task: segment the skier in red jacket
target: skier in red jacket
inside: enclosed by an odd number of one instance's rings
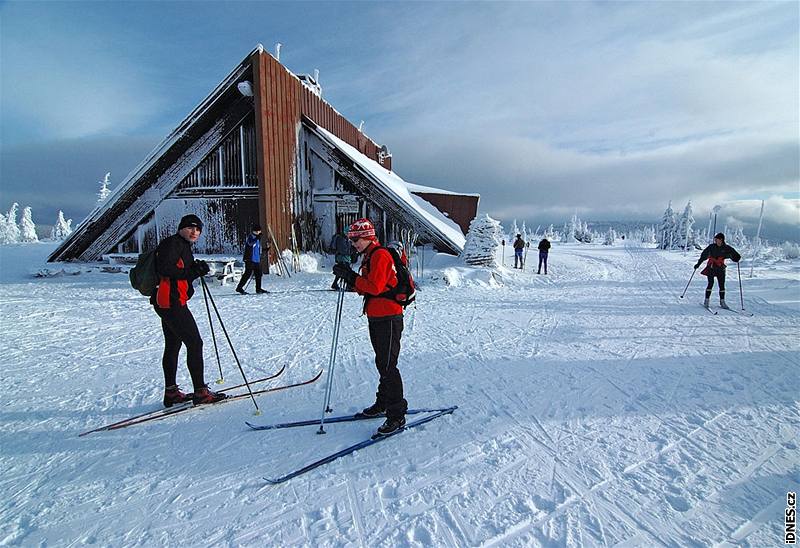
[[[359,275],[346,264],[336,264],[333,268],[333,273],[341,278],[365,299],[364,310],[368,318],[370,339],[375,353],[375,363],[380,377],[375,403],[363,410],[360,414],[368,417],[386,416],[386,420],[377,430],[377,435],[387,435],[403,427],[408,404],[404,397],[402,379],[397,365],[403,328],[403,307],[391,297],[381,295],[398,284],[394,260],[388,250],[380,246],[375,234],[375,227],[369,219],[359,219],[351,225],[347,235],[362,258]]]
[[[225,394],[210,391],[204,380],[203,341],[194,318],[187,305],[194,292],[193,281],[209,272],[209,266],[203,261],[194,259],[191,246],[201,235],[203,223],[196,215],[190,214],[181,218],[177,233],[162,240],[156,250],[156,270],[160,278],[157,290],[151,298],[151,303],[160,319],[165,343],[162,362],[165,384],[164,402],[165,407],[191,400],[196,405],[216,402],[226,398]],[[187,363],[194,389],[192,394],[184,394],[175,382],[181,345],[186,346]]]

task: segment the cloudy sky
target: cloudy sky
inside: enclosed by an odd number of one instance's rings
[[[15,201],[33,207],[35,222],[51,224],[59,208],[77,221],[93,208],[100,178],[110,170],[112,185],[119,183],[258,42],[271,51],[282,42],[281,61],[295,73],[319,72],[325,98],[356,125],[363,119],[365,133],[392,149],[394,169],[409,182],[481,194],[481,211],[508,223],[514,218],[535,224],[564,221],[576,211],[584,220],[657,220],[670,200],[679,211],[691,199],[698,221],[715,205],[723,205],[721,222],[742,223],[753,233],[761,199],[766,200],[767,236],[800,239],[800,86],[798,82],[800,9],[799,2],[389,2],[23,2],[0,3],[0,149],[0,209],[5,210]]]

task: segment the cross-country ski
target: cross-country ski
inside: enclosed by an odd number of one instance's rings
[[[325,464],[332,462],[337,459],[380,442],[407,431],[412,428],[422,425],[444,415],[450,414],[457,409],[457,405],[449,408],[441,409],[430,415],[410,422],[404,426],[388,434],[384,435],[373,434],[368,438],[350,446],[335,452],[298,469],[277,478],[273,478],[265,477],[264,479],[270,484],[276,485],[306,473]]]

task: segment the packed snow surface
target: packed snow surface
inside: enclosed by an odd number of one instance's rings
[[[696,275],[685,299],[679,299],[698,255],[627,246],[553,244],[548,276],[501,267],[493,274],[441,256],[427,257],[417,307],[407,311],[400,363],[410,407],[460,406],[455,412],[274,487],[261,478],[276,477],[369,436],[381,421],[330,424],[322,437],[315,426],[279,431],[250,431],[243,422],[269,423],[320,417],[326,377],[311,385],[258,397],[263,414],[254,418],[252,401],[244,400],[202,408],[160,421],[78,437],[80,432],[160,407],[162,338],[158,320],[145,299],[129,287],[125,273],[104,273],[75,265],[49,265],[51,277],[33,278],[53,245],[31,244],[0,247],[0,351],[4,387],[0,421],[0,544],[32,546],[493,546],[623,545],[631,546],[740,544],[782,546],[787,491],[800,491],[798,376],[800,369],[800,275],[797,263],[757,268],[753,279],[744,278],[744,302],[753,317],[722,311],[715,317],[699,306],[705,281]],[[317,272],[302,272],[289,279],[266,276],[267,295],[237,296],[231,286],[212,285],[213,295],[247,376],[254,379],[288,367],[270,387],[308,379],[328,363],[336,293],[324,290],[331,282],[329,259]],[[360,298],[346,294],[332,396],[334,414],[353,413],[373,401],[377,378]],[[201,291],[190,302],[204,337],[207,381],[219,389],[242,381],[220,328],[216,328],[225,384],[213,384],[219,375]],[[728,303],[741,309],[736,266],[728,270]],[[178,381],[191,390],[182,355]]]

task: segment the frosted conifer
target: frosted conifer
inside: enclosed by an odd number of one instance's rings
[[[36,232],[36,228],[32,218],[32,213],[31,208],[28,206],[23,209],[22,217],[20,223],[20,241],[26,243],[37,242],[38,238]]]
[[[677,229],[677,233],[676,244],[682,249],[687,249],[694,246],[695,236],[694,238],[693,223],[694,225],[693,211],[691,201],[689,201],[686,206],[683,213],[680,218]]]
[[[500,244],[502,237],[503,230],[499,222],[486,215],[475,217],[471,223],[466,238],[464,249],[461,256],[468,265],[496,267],[496,251]]]
[[[111,173],[107,172],[103,180],[98,182],[100,185],[100,189],[98,193],[98,204],[102,204],[108,197],[112,193],[109,187],[110,181],[109,181]]]
[[[17,243],[20,239],[20,231],[16,220],[18,208],[18,203],[15,202],[10,209],[5,217],[6,243]]]
[[[65,220],[64,218],[63,211],[59,210],[58,218],[51,232],[51,239],[57,241],[63,240],[71,234],[72,230],[71,225],[73,219]]]
[[[659,248],[662,249],[672,249],[676,243],[676,217],[671,205],[671,201],[670,201],[667,208],[663,214],[661,224],[659,228],[658,238]]]

